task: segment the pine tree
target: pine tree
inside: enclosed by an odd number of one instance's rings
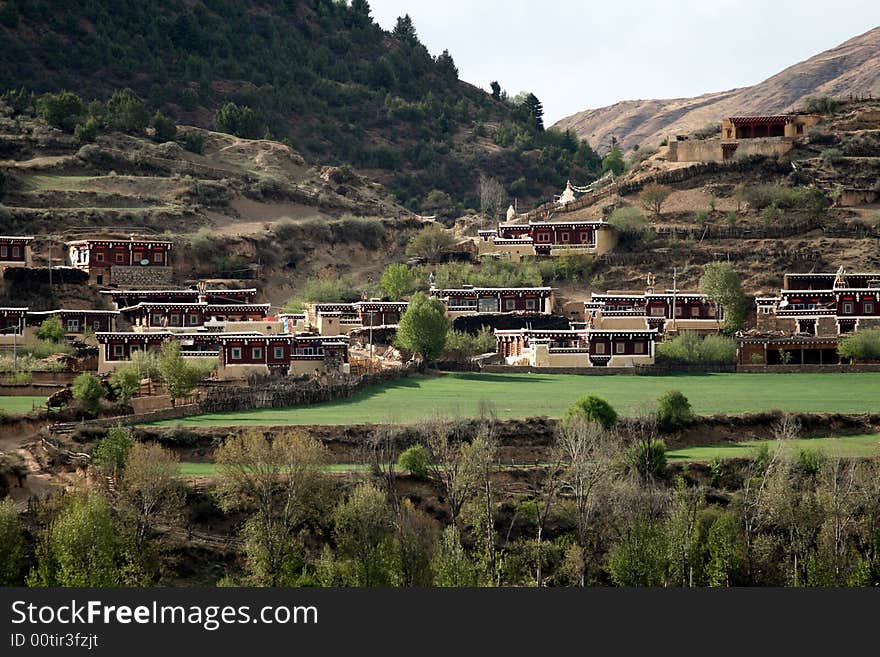
[[[533,93],[529,93],[524,100],[523,106],[526,111],[529,118],[536,130],[540,131],[544,131],[543,116],[543,107],[541,102]]]
[[[408,13],[402,17],[398,17],[396,24],[393,30],[392,35],[401,42],[411,46],[419,45],[419,40],[412,20]]]
[[[492,81],[490,84],[492,98],[496,100],[501,100],[501,87],[498,81]]]

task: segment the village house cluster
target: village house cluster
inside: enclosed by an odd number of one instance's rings
[[[789,273],[784,276],[783,288],[775,296],[757,296],[756,301],[756,327],[738,334],[738,362],[744,365],[751,364],[764,365],[799,364],[820,365],[841,363],[837,348],[839,336],[861,329],[880,328],[880,273],[849,273],[842,267],[835,273]]]

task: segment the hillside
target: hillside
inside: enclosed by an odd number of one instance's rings
[[[372,20],[366,0],[349,3],[320,0],[239,3],[172,0],[160,3],[106,0],[72,0],[61,4],[40,0],[4,0],[0,5],[0,90],[24,87],[37,93],[71,90],[86,100],[105,101],[120,88],[131,87],[153,112],[159,109],[182,123],[216,130],[215,113],[230,101],[253,111],[252,120],[238,130],[239,137],[268,137],[288,144],[314,163],[354,166],[359,172],[386,185],[407,208],[429,214],[440,212],[455,216],[468,208],[480,208],[480,179],[483,174],[497,178],[507,192],[525,200],[548,197],[570,178],[587,182],[598,172],[598,159],[585,143],[538,128],[528,110],[460,81],[453,58],[447,51],[433,57],[420,42],[410,18],[401,18],[393,32],[385,32]]]
[[[710,124],[717,125],[724,116],[776,113],[797,109],[807,96],[826,95],[837,97],[880,95],[880,26],[784,70],[761,83],[748,87],[703,95],[693,98],[630,100],[601,108],[583,111],[560,120],[554,127],[574,130],[597,148],[609,146],[612,136],[617,138],[626,150],[640,143],[656,145],[670,135],[691,133]]]

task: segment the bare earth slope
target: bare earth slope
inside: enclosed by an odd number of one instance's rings
[[[584,111],[562,119],[554,126],[563,129],[572,128],[595,147],[608,148],[614,135],[627,150],[636,144],[656,144],[669,135],[690,133],[710,123],[718,123],[722,117],[755,113],[772,113],[793,110],[800,106],[804,98],[812,95],[849,96],[880,95],[880,26],[838,46],[792,66],[754,86],[707,94],[693,98],[639,100],[623,101],[607,107]]]

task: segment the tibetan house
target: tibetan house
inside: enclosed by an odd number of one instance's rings
[[[599,255],[610,252],[616,244],[617,239],[615,229],[605,221],[585,221],[554,219],[548,219],[541,221],[530,221],[526,223],[505,222],[498,225],[497,229],[478,231],[479,238],[478,255],[492,255],[506,258],[518,263],[525,256],[555,256],[567,253],[586,253]]]
[[[58,316],[67,334],[80,337],[87,332],[113,331],[118,311],[114,310],[70,309],[59,309],[47,311],[28,311],[26,317],[26,324],[25,335],[26,339],[36,339],[36,332],[44,320],[51,316]]]
[[[139,285],[158,285],[170,282],[171,274],[171,252],[174,246],[173,242],[132,237],[128,239],[91,239],[68,242],[68,259],[71,266],[87,271],[92,282],[96,284]]]
[[[614,330],[598,330],[590,328],[564,330],[495,330],[499,351],[508,364],[544,368],[611,367],[628,367],[654,364],[655,344],[658,333],[656,329]]]
[[[859,329],[880,328],[880,273],[848,273],[841,267],[837,273],[785,274],[783,289],[775,296],[757,296],[756,301],[757,320],[755,330],[740,332],[737,336],[739,347],[738,362],[745,365],[810,364],[837,364],[841,362],[836,350],[839,336]]]
[[[310,305],[306,314],[307,329],[315,332],[320,335],[326,335],[349,334],[353,332],[371,328],[396,328],[401,316],[406,310],[409,302],[388,302],[373,300],[365,300],[353,303],[318,303]]]
[[[117,308],[134,306],[140,303],[189,303],[230,304],[247,304],[252,303],[256,296],[257,292],[256,288],[238,289],[214,289],[206,288],[200,289],[149,289],[145,290],[135,289],[102,290],[100,294],[109,295]]]
[[[0,269],[11,267],[33,267],[31,244],[34,238],[30,236],[0,236]]]
[[[610,291],[602,294],[593,293],[590,300],[584,303],[584,313],[587,324],[596,329],[657,329],[660,334],[692,331],[703,334],[718,333],[724,318],[723,308],[719,307],[705,295],[699,293],[673,290],[655,291],[652,284],[653,276],[648,274],[649,285],[645,292]]]
[[[181,303],[140,302],[136,305],[120,308],[119,313],[131,326],[133,331],[169,330],[177,328],[190,330],[200,327],[204,327],[217,331],[237,331],[244,325],[244,330],[256,330],[260,332],[275,333],[280,332],[280,324],[273,319],[267,320],[270,304],[213,303],[203,302]],[[265,327],[257,328],[256,323],[265,324]]]
[[[108,373],[127,363],[137,350],[159,350],[166,340],[172,339],[180,341],[182,357],[218,364],[217,375],[218,380],[245,380],[253,376],[282,375],[310,375],[316,372],[348,372],[348,338],[343,336],[283,335],[265,335],[257,333],[219,333],[201,332],[174,334],[166,333],[108,332],[96,334],[99,345],[98,373]]]
[[[532,314],[530,313],[552,314],[554,305],[553,289],[549,287],[519,288],[483,288],[466,285],[459,288],[441,289],[431,288],[430,295],[439,299],[446,306],[447,315],[452,319],[466,315],[509,313]]]

